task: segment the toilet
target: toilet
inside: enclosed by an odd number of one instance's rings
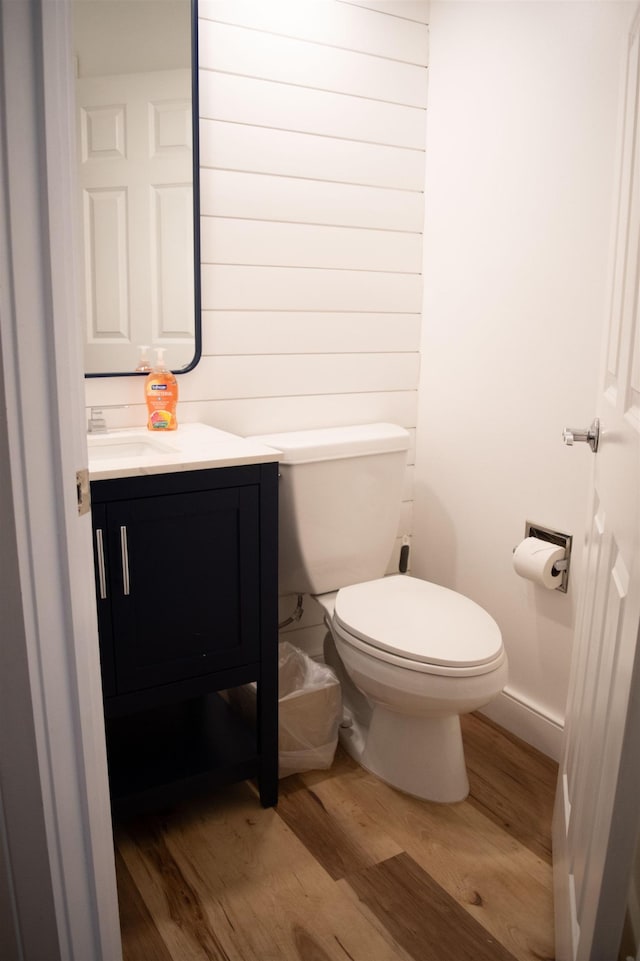
[[[340,738],[345,749],[363,767],[397,789],[423,799],[447,803],[463,800],[469,791],[459,717],[490,702],[506,685],[508,666],[500,631],[492,617],[471,599],[443,587],[405,574],[386,575],[398,530],[409,434],[394,424],[372,424],[261,435],[257,440],[280,451],[279,594],[311,594],[322,607],[328,631],[323,654],[341,681],[344,709]]]

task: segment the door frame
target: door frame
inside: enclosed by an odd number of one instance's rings
[[[74,166],[72,71],[69,0],[0,0],[0,68],[5,99],[0,99],[0,202],[3,242],[0,246],[0,381],[4,486],[0,519],[8,536],[6,559],[10,577],[0,582],[0,595],[9,617],[3,625],[0,757],[3,773],[0,803],[0,916],[16,956],[28,961],[39,958],[119,961],[121,950],[105,746],[94,591],[90,515],[78,516],[75,470],[88,465],[84,421],[84,384],[76,277],[72,179]]]

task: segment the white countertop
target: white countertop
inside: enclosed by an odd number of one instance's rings
[[[92,481],[175,472],[273,462],[278,462],[280,455],[278,451],[263,444],[204,424],[182,424],[174,431],[150,431],[145,428],[131,428],[111,430],[105,434],[87,434],[90,477]]]

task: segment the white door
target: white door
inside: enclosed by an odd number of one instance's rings
[[[557,961],[613,961],[617,959],[640,814],[640,271],[640,17],[636,16],[629,40],[611,305],[604,348],[606,359],[596,412],[601,422],[600,444],[593,460],[593,486],[586,546],[584,587],[580,601],[566,723],[564,755],[561,763],[553,829]],[[587,447],[578,446],[573,456],[592,457]]]
[[[194,303],[191,78],[189,69],[87,78],[77,81],[79,173],[84,261],[85,311],[85,359],[87,372],[127,371],[135,369],[140,344],[166,347],[168,367],[178,369],[190,363],[193,357]]]

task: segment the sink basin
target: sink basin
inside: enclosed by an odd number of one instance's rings
[[[87,435],[89,456],[91,461],[118,460],[125,458],[147,457],[157,454],[174,454],[180,451],[178,447],[172,445],[165,439],[140,431],[139,434],[133,432],[127,437],[106,434],[102,435]]]
[[[90,480],[94,481],[180,471],[186,471],[272,462],[278,460],[279,453],[255,440],[240,437],[231,433],[199,423],[187,423],[166,434],[149,431],[144,427],[113,429],[103,434],[87,434],[87,442]]]

